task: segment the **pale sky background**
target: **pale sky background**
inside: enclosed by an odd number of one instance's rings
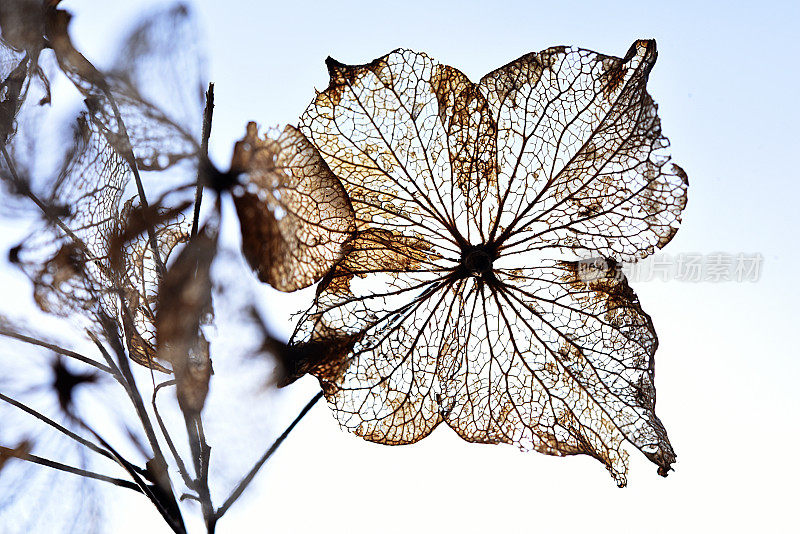
[[[661,344],[656,356],[657,409],[679,458],[666,480],[632,446],[628,488],[618,489],[602,465],[589,457],[558,458],[519,452],[512,446],[482,446],[465,443],[444,425],[415,446],[387,447],[368,443],[339,429],[324,402],[313,409],[261,473],[254,488],[220,521],[218,532],[321,532],[331,533],[420,532],[796,532],[799,466],[796,450],[800,437],[800,356],[797,345],[799,193],[797,165],[800,83],[798,31],[800,2],[735,2],[441,2],[431,1],[326,3],[204,0],[193,3],[207,38],[210,80],[217,84],[211,154],[223,168],[248,119],[267,125],[294,123],[318,91],[327,87],[326,55],[347,63],[364,63],[401,46],[423,52],[466,73],[473,80],[527,52],[563,43],[622,57],[636,38],[656,38],[660,55],[647,86],[658,104],[664,132],[671,141],[673,160],[685,169],[690,179],[689,200],[678,236],[662,251],[666,254],[759,253],[764,257],[758,282],[635,281],[631,284],[654,321]],[[71,35],[86,55],[103,63],[120,31],[152,2],[65,0],[62,5],[75,14]],[[122,532],[168,532],[148,502],[121,489],[113,495],[116,513],[131,526]],[[275,436],[318,389],[316,381],[307,377],[271,399],[270,427]],[[286,296],[264,289],[267,306],[276,311],[308,305],[314,290]],[[276,312],[275,328],[287,334],[292,325]]]

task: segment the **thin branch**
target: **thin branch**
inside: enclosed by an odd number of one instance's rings
[[[207,528],[207,534],[214,534],[218,518],[215,513],[214,507],[211,498],[208,479],[211,449],[206,440],[201,416],[199,413],[196,417],[199,442],[200,442],[200,459],[201,471],[199,477],[200,492],[202,509]]]
[[[159,444],[151,421],[145,408],[143,399],[139,391],[134,378],[114,322],[109,317],[105,316],[100,319],[109,341],[117,356],[116,364],[119,369],[123,379],[122,383],[129,397],[133,404],[152,449],[156,460],[160,463],[167,464]],[[123,299],[121,299],[124,313],[129,313]],[[103,349],[104,355],[111,360],[111,355]]]
[[[176,384],[175,380],[170,380],[158,384],[154,389],[151,405],[152,404],[155,416],[158,424],[176,463],[179,471],[187,487],[193,487],[193,481],[189,475],[185,465],[179,454],[158,410],[157,403],[157,393],[164,387],[170,386]]]
[[[205,441],[204,435],[202,431],[202,424],[199,414],[189,414],[184,412],[188,438],[194,463],[196,478],[194,488],[197,492],[206,524],[208,533],[210,534],[214,532],[217,517],[214,512],[214,509],[210,494],[207,475],[208,471],[207,466],[207,462],[210,456],[210,448]]]
[[[105,359],[112,374],[117,380],[121,384],[125,387],[124,378],[121,372],[108,351],[103,345],[102,343],[94,333],[87,329],[86,332]]]
[[[109,367],[88,357],[61,347],[33,337],[27,336],[18,332],[11,330],[0,328],[0,335],[8,337],[27,343],[43,347],[59,354],[65,356],[78,360],[105,372],[113,375],[114,371]]]
[[[204,180],[202,174],[204,172],[204,165],[208,160],[208,147],[212,124],[214,104],[214,83],[209,83],[208,89],[205,95],[206,101],[203,118],[203,122],[201,144],[201,149],[198,166],[198,172],[194,206],[193,220],[192,224],[191,233],[192,237],[196,235],[199,224],[199,216],[202,199]]]
[[[240,482],[225,502],[216,512],[216,518],[218,519],[224,515],[235,501],[237,500],[252,481],[262,466],[280,446],[294,428],[300,421],[323,396],[323,392],[319,391],[307,404],[301,411],[295,419],[270,447],[260,459],[256,463],[250,471]]]
[[[197,420],[197,425],[199,438],[201,445],[201,480],[204,480],[207,486],[209,469],[211,448],[207,443],[205,436],[202,420],[198,415]]]
[[[117,461],[110,453],[92,442],[80,436],[43,414],[12,398],[0,393],[0,400],[5,402],[25,412],[57,430],[77,442],[93,451],[114,461]]]
[[[127,148],[121,154],[116,144],[114,144],[114,148],[126,161],[131,169],[136,187],[140,206],[146,211],[149,206],[131,142],[117,102],[107,82],[92,65],[100,77],[100,88],[108,99],[117,122],[117,126],[121,135],[127,142]],[[146,230],[149,244],[155,260],[157,273],[160,279],[165,275],[166,268],[161,257],[157,239],[153,225],[149,221]]]
[[[144,492],[135,484],[129,481],[104,475],[51,460],[35,455],[27,453],[23,453],[0,445],[0,456],[11,457],[70,473],[89,478],[106,482],[142,493]]]
[[[169,496],[175,505],[174,510],[170,510],[169,502],[167,503],[162,502],[160,495],[156,494],[155,489],[161,485],[160,481],[156,480],[151,480],[156,483],[154,486],[148,485],[141,477],[139,473],[140,469],[126,460],[105,440],[100,435],[84,422],[79,420],[82,426],[94,436],[115,458],[121,467],[125,469],[141,492],[145,494],[157,509],[163,518],[176,534],[186,534],[186,528],[173,494],[170,487],[160,487],[161,493]],[[170,512],[177,512],[177,516],[173,517]]]
[[[206,441],[200,414],[190,415],[184,413],[188,437],[194,463],[197,480],[194,488],[198,493],[198,497],[206,524],[208,534],[214,534],[217,518],[214,512],[208,481],[208,474],[211,450]],[[197,235],[203,191],[204,175],[208,162],[208,147],[212,124],[214,104],[214,83],[209,83],[205,96],[206,100],[204,110],[200,153],[198,160],[198,170],[191,233],[192,238]]]

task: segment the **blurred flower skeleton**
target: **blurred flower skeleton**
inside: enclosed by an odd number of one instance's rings
[[[158,343],[159,334],[173,346],[182,341],[180,327],[186,325],[175,319],[176,311],[159,304],[159,288],[166,283],[170,296],[182,296],[182,284],[174,283],[173,268],[184,269],[184,280],[190,282],[209,265],[211,257],[192,254],[207,245],[209,223],[184,248],[170,269],[165,268],[175,247],[190,240],[190,229],[183,212],[190,202],[165,203],[166,194],[152,207],[146,200],[140,170],[168,170],[183,160],[191,160],[195,169],[202,149],[190,131],[145,99],[136,84],[153,76],[143,71],[153,64],[146,56],[163,54],[164,44],[186,38],[193,47],[196,39],[187,28],[193,23],[184,5],[156,14],[133,31],[122,51],[121,74],[102,74],[73,47],[67,33],[69,14],[50,5],[40,6],[33,2],[16,2],[3,5],[3,36],[17,34],[7,29],[21,19],[29,24],[24,48],[4,39],[2,48],[8,57],[23,56],[20,64],[33,63],[43,56],[41,50],[50,48],[60,69],[84,96],[87,110],[77,118],[73,142],[55,176],[42,188],[33,178],[33,165],[27,165],[28,147],[16,141],[37,128],[27,113],[26,91],[36,80],[18,80],[20,68],[3,73],[5,90],[1,172],[10,193],[30,199],[41,211],[46,225],[12,250],[9,256],[33,281],[35,301],[42,310],[75,320],[80,315],[104,362],[42,342],[40,335],[28,336],[18,328],[3,328],[3,335],[35,345],[45,346],[113,376],[130,398],[152,450],[146,467],[138,468],[123,458],[73,410],[72,396],[77,386],[95,381],[95,375],[74,373],[59,364],[54,387],[72,430],[33,410],[31,414],[74,441],[117,462],[132,480],[122,481],[82,469],[78,474],[137,490],[150,499],[175,532],[186,531],[170,481],[165,475],[166,462],[151,419],[127,359],[161,372],[173,372],[179,402],[186,407],[187,429],[204,399],[203,375],[210,376],[210,359],[202,344],[193,344],[180,359],[167,350],[167,342]],[[192,276],[185,276],[184,256],[195,260]],[[199,493],[207,483],[198,469],[196,489]],[[137,192],[125,201],[126,188],[134,180]],[[74,473],[73,467],[61,463],[48,466]],[[195,324],[192,335],[201,341],[200,325]],[[42,69],[30,67],[25,70],[41,76]],[[22,405],[4,396],[15,408]],[[23,459],[39,464],[30,454]],[[194,191],[195,177],[188,184]]]
[[[32,280],[35,301],[44,312],[73,318],[78,314],[99,353],[97,360],[63,349],[4,321],[0,334],[93,366],[90,372],[76,372],[56,361],[59,404],[79,429],[67,436],[117,462],[129,478],[113,482],[146,495],[175,533],[186,531],[169,469],[178,470],[185,486],[184,497],[199,503],[209,533],[299,419],[324,394],[340,424],[365,439],[384,444],[416,443],[443,421],[468,442],[512,444],[552,455],[589,454],[603,463],[620,486],[626,483],[628,441],[667,474],[676,457],[655,410],[654,355],[658,343],[652,323],[618,266],[648,256],[671,240],[677,229],[688,183],[682,169],[670,163],[655,106],[645,88],[656,54],[654,41],[637,41],[622,59],[562,46],[524,56],[472,83],[462,72],[414,52],[400,49],[365,65],[348,66],[329,59],[330,86],[315,97],[299,124],[261,134],[253,122],[235,146],[229,171],[217,170],[206,157],[214,95],[210,88],[202,112],[202,68],[189,10],[182,5],[155,13],[132,31],[114,68],[102,73],[74,48],[67,31],[70,16],[53,2],[16,1],[0,9],[3,54],[0,110],[1,174],[8,192],[35,203],[46,223],[9,254]],[[285,292],[318,284],[316,295],[288,345],[272,337],[262,323],[258,328],[262,347],[281,363],[280,385],[288,385],[307,373],[316,376],[323,388],[220,506],[213,506],[208,483],[210,449],[205,440],[202,415],[207,396],[212,395],[215,340],[204,327],[215,321],[211,269],[217,255],[222,217],[220,198],[230,194],[240,224],[242,255],[260,281]],[[44,189],[32,178],[23,141],[27,109],[50,103],[49,81],[39,59],[49,53],[85,99],[86,109],[75,122],[73,142],[55,176]],[[147,465],[139,468],[126,459],[74,410],[73,390],[93,384],[107,374],[121,385],[133,404],[149,446]],[[157,409],[156,392],[172,385],[186,423],[194,472],[189,474]],[[150,369],[153,379],[152,406],[146,407],[128,360]],[[34,459],[36,443],[21,438],[3,445],[3,459]],[[153,68],[177,69],[180,81],[169,88]],[[142,172],[165,173],[156,198]],[[215,205],[199,217],[204,188],[216,195]],[[43,96],[33,104],[28,96],[32,86]],[[174,102],[192,104],[176,113]]]

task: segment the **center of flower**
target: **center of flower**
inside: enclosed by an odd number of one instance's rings
[[[478,245],[470,245],[462,249],[461,260],[459,268],[463,276],[468,276],[472,275],[482,277],[489,275],[492,271],[493,262],[496,258],[496,254],[493,249],[484,244]]]

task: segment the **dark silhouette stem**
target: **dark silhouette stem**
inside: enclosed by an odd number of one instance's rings
[[[190,487],[196,490],[209,534],[214,532],[216,520],[208,482],[208,463],[210,459],[210,448],[205,440],[200,414],[195,414],[184,412],[187,433],[195,469],[196,479]]]
[[[194,204],[194,209],[191,233],[192,237],[196,235],[198,230],[200,209],[202,201],[205,165],[208,160],[208,147],[212,124],[214,104],[214,83],[209,83],[208,89],[205,95],[206,99],[203,120],[200,157],[198,163],[198,170],[196,190]]]
[[[172,455],[176,462],[179,471],[187,487],[193,487],[193,483],[184,463],[179,454],[158,410],[157,403],[157,395],[160,389],[168,386],[175,385],[176,380],[170,380],[158,384],[154,389],[152,400],[152,404],[156,420],[164,436]]]
[[[150,480],[156,483],[152,486],[147,484],[140,475],[141,469],[135,466],[126,460],[106,441],[95,431],[83,421],[76,418],[83,428],[92,434],[98,441],[103,446],[114,456],[120,466],[126,470],[133,481],[139,489],[153,504],[173,531],[177,534],[186,534],[186,530],[184,522],[176,503],[170,486],[162,486],[160,480]],[[165,497],[170,500],[176,505],[171,511],[169,501],[164,502]],[[161,485],[160,491],[157,495],[156,490]]]
[[[110,365],[115,364],[121,375],[121,382],[133,404],[152,449],[156,460],[160,463],[167,464],[159,444],[153,427],[144,405],[144,402],[136,384],[120,339],[114,323],[107,316],[100,319],[107,337],[117,356],[116,363],[94,334],[88,333],[106,358]],[[127,307],[123,307],[123,312],[128,312]]]
[[[323,396],[323,392],[319,391],[305,406],[294,420],[269,448],[261,458],[256,463],[245,477],[241,481],[221,507],[216,512],[216,519],[221,518],[241,495],[254,478],[260,469],[264,464],[279,447],[295,427],[311,409]]]
[[[10,330],[0,328],[0,335],[45,348],[46,348],[58,354],[72,358],[92,366],[109,374],[114,374],[114,371],[109,367],[92,359],[54,344]]]
[[[118,486],[133,490],[140,493],[144,492],[135,484],[129,481],[108,476],[75,467],[51,460],[35,455],[27,453],[22,453],[6,447],[0,446],[0,456],[17,458],[17,459],[37,464],[84,477],[110,483]]]
[[[95,452],[115,461],[114,456],[94,443],[80,436],[61,425],[45,415],[12,398],[0,393],[0,400],[9,404],[25,412],[35,418],[50,426],[77,442]]]

